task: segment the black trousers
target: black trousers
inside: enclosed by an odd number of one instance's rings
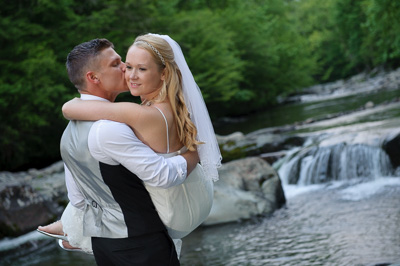
[[[165,266],[163,265],[175,266],[180,265],[175,248],[175,246],[172,240],[166,231],[164,232],[159,232],[148,235],[137,236],[135,237],[113,239],[111,238],[106,238],[92,237],[92,248],[97,265],[102,266],[109,266],[113,265],[120,266],[126,265],[145,266]]]

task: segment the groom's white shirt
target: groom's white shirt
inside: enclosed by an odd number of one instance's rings
[[[103,163],[111,165],[116,165],[120,164],[136,175],[148,185],[166,188],[180,184],[185,180],[187,173],[187,161],[181,156],[175,156],[167,159],[158,155],[150,148],[138,139],[130,127],[125,124],[106,120],[101,120],[94,123],[90,130],[88,138],[88,147],[91,154],[95,159]],[[78,208],[83,209],[85,205],[85,201],[83,196],[77,186],[67,166],[64,163],[66,184],[68,192],[68,197],[72,205]],[[96,96],[86,94],[81,94],[81,100],[90,100],[109,101]]]

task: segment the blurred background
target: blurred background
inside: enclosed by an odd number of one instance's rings
[[[76,44],[96,38],[106,38],[113,42],[116,50],[124,60],[128,48],[139,34],[150,33],[168,34],[180,44],[190,68],[201,90],[218,136],[224,163],[253,156],[263,157],[276,170],[282,182],[287,202],[285,207],[266,219],[264,214],[247,222],[203,228],[189,235],[183,248],[182,265],[389,265],[400,261],[399,201],[400,189],[400,107],[400,1],[394,0],[153,0],[0,0],[0,173],[4,174],[2,188],[20,172],[39,177],[46,175],[29,169],[41,169],[60,161],[59,142],[67,122],[60,111],[63,103],[79,95],[68,79],[65,67],[66,56]],[[22,231],[9,233],[0,225],[0,254],[7,255],[3,265],[93,265],[93,258],[86,255],[66,253],[37,235],[25,235],[26,239],[6,238],[18,236]],[[139,101],[127,93],[118,97],[117,101]],[[6,201],[0,192],[0,199],[4,205]],[[21,245],[21,251],[11,249]],[[67,203],[59,201],[59,207]]]
[[[108,38],[115,44],[117,52],[124,58],[127,50],[137,35],[151,32],[169,35],[181,45],[189,65],[202,92],[214,122],[223,117],[237,117],[272,108],[283,98],[311,85],[346,78],[358,73],[379,68],[389,69],[398,67],[400,62],[400,28],[399,24],[400,2],[392,0],[328,0],[324,1],[312,0],[293,1],[289,0],[248,1],[232,0],[209,1],[205,0],[129,0],[123,1],[25,0],[1,1],[0,49],[0,170],[15,171],[46,166],[60,159],[59,152],[59,140],[67,121],[62,117],[61,107],[64,102],[77,96],[76,89],[69,82],[65,68],[65,62],[68,52],[77,44],[98,37]],[[119,100],[132,100],[131,95],[123,95]]]

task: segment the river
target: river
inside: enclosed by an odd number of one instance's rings
[[[288,202],[286,207],[277,211],[270,217],[259,218],[239,224],[207,228],[197,231],[189,236],[189,244],[183,249],[182,264],[187,265],[292,265],[385,265],[382,263],[400,263],[400,183],[399,179],[387,178],[389,179],[358,184],[332,184],[320,187],[314,187],[307,192],[288,198]]]
[[[363,132],[377,140],[376,132],[390,125],[393,131],[400,127],[400,103],[391,108],[372,108],[370,112],[363,115],[342,117],[342,121],[306,128],[305,132],[329,129],[332,135],[322,140],[318,139],[319,143],[330,142],[327,146],[328,153],[339,152],[341,158],[346,152],[357,155],[362,162],[355,172],[345,171],[346,175],[338,174],[336,177],[318,182],[307,177],[313,168],[320,169],[321,164],[307,162],[323,161],[325,152],[317,152],[307,155],[310,160],[304,160],[303,168],[297,172],[295,182],[290,178],[291,168],[296,160],[300,158],[299,147],[290,152],[294,154],[281,164],[279,171],[287,200],[287,205],[270,215],[236,223],[207,227],[200,227],[184,239],[181,260],[182,265],[335,265],[400,265],[400,181],[399,172],[387,165],[387,158],[381,153],[378,166],[367,159],[375,160],[380,148],[367,146],[347,144],[345,149],[339,150],[336,145],[339,134],[344,142],[350,134],[353,138],[356,131],[359,137]],[[351,112],[371,101],[376,105],[400,96],[399,90],[381,92],[303,103],[296,103],[268,110],[263,113],[217,125],[215,130],[219,134],[227,134],[239,130],[246,133],[262,128],[280,126],[313,118],[317,120],[330,114]],[[20,237],[0,241],[0,265],[95,265],[92,256],[76,252],[66,252],[61,250],[55,242],[35,232]],[[340,160],[343,164],[337,163],[338,173],[342,173],[344,169],[359,163],[348,159]],[[370,130],[378,125],[378,130]],[[324,137],[330,133],[324,132]]]

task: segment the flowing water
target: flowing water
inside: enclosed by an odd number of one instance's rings
[[[400,180],[396,178],[386,178],[385,180],[373,181],[369,183],[349,184],[344,183],[315,187],[306,192],[289,198],[286,207],[277,211],[270,217],[260,218],[240,224],[221,226],[201,229],[189,235],[183,250],[182,265],[324,265],[374,265],[386,263],[400,264]]]
[[[246,134],[262,128],[281,126],[297,122],[301,122],[311,118],[317,120],[325,117],[328,115],[349,112],[361,108],[368,102],[372,102],[376,105],[389,101],[400,96],[400,91],[396,90],[392,90],[388,91],[370,92],[364,94],[353,96],[348,96],[341,98],[336,98],[331,100],[311,102],[301,102],[280,106],[257,113],[247,117],[242,117],[234,119],[222,119],[214,125],[215,133],[222,135],[226,135],[236,131],[240,131]],[[394,116],[400,116],[400,114],[380,114],[384,117],[371,117],[372,120],[383,119]]]
[[[386,153],[380,148],[383,140],[388,133],[399,134],[400,124],[399,103],[391,108],[375,109],[362,115],[348,116],[329,123],[314,124],[302,131],[310,138],[303,146],[295,148],[277,164],[287,200],[286,206],[266,217],[256,217],[252,220],[209,227],[200,227],[183,240],[181,259],[182,265],[368,265],[400,265],[400,171],[392,167]],[[399,96],[399,91],[390,91],[384,96],[380,94],[341,98],[330,101],[294,104],[251,117],[230,124],[229,133],[236,131],[233,126],[251,131],[261,128],[282,125],[304,120],[311,117],[316,118],[332,113],[351,111],[374,99],[375,104]],[[75,252],[66,252],[61,250],[54,240],[50,240],[35,231],[22,237],[0,241],[0,265],[95,265],[92,256]],[[222,129],[216,126],[216,133],[223,134]],[[262,118],[269,116],[269,121]]]
[[[341,265],[400,265],[400,179],[387,177],[365,182],[356,179],[352,182],[334,183],[327,185],[311,186],[303,189],[287,188],[288,196],[287,206],[277,211],[270,217],[260,217],[245,222],[197,229],[184,240],[181,261],[182,265],[194,266],[199,265]],[[95,265],[92,256],[74,252],[66,252],[57,247],[55,241],[45,240],[34,232],[30,241],[38,244],[31,251],[20,249],[22,256],[15,253],[4,260],[0,265],[40,265],[47,266],[70,265]]]

